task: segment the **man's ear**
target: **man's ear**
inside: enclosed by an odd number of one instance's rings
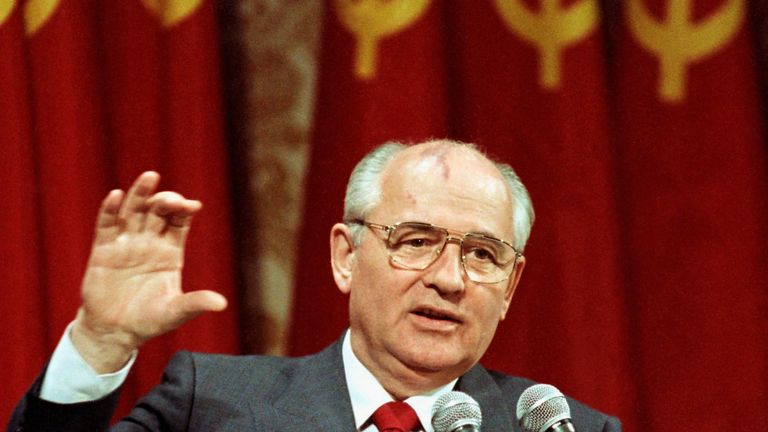
[[[355,248],[349,227],[346,224],[338,223],[332,227],[330,235],[331,261],[333,275],[337,286],[340,291],[345,294],[349,294],[351,287]]]
[[[513,274],[510,277],[507,282],[508,283],[505,294],[500,317],[500,320],[504,320],[510,305],[511,301],[521,277],[526,262],[524,256],[520,256],[517,260]]]

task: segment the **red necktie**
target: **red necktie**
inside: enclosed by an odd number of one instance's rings
[[[421,430],[421,424],[415,412],[411,406],[403,402],[388,402],[377,409],[372,416],[373,422],[381,432],[408,432]]]

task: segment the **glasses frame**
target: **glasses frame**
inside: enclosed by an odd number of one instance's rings
[[[458,244],[460,253],[460,260],[462,268],[469,279],[477,283],[495,284],[508,280],[515,273],[518,261],[523,255],[520,251],[507,241],[480,233],[472,232],[463,233],[433,224],[415,221],[403,221],[390,225],[386,225],[367,221],[363,219],[354,219],[343,222],[348,225],[353,224],[362,225],[372,229],[376,229],[387,233],[386,243],[389,260],[395,265],[401,268],[413,270],[424,270],[436,262],[442,254],[449,242],[453,242]],[[477,237],[500,242],[508,246],[515,252],[514,258],[501,265],[505,266],[514,261],[511,272],[503,279],[493,282],[483,282],[474,280],[467,268],[466,258],[464,253],[463,246],[464,240],[470,236]],[[447,234],[444,242],[435,256],[430,262],[422,267],[417,267],[405,265],[392,256],[392,250],[391,235],[399,226],[405,224],[413,224],[443,231]],[[458,236],[452,234],[462,234]]]

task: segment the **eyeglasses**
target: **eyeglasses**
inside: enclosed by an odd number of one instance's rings
[[[450,241],[457,242],[461,248],[460,260],[463,268],[470,280],[480,283],[497,283],[508,279],[514,271],[516,263],[522,254],[506,241],[478,233],[458,233],[445,228],[422,222],[402,222],[391,225],[384,225],[356,219],[345,223],[359,224],[388,233],[386,240],[390,261],[398,267],[415,270],[424,270],[436,261]]]

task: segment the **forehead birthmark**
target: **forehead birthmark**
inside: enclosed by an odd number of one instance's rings
[[[447,155],[450,150],[449,148],[442,146],[435,146],[433,147],[429,147],[423,150],[419,155],[423,160],[431,159],[435,161],[439,168],[444,181],[450,179],[451,170],[447,160]]]

